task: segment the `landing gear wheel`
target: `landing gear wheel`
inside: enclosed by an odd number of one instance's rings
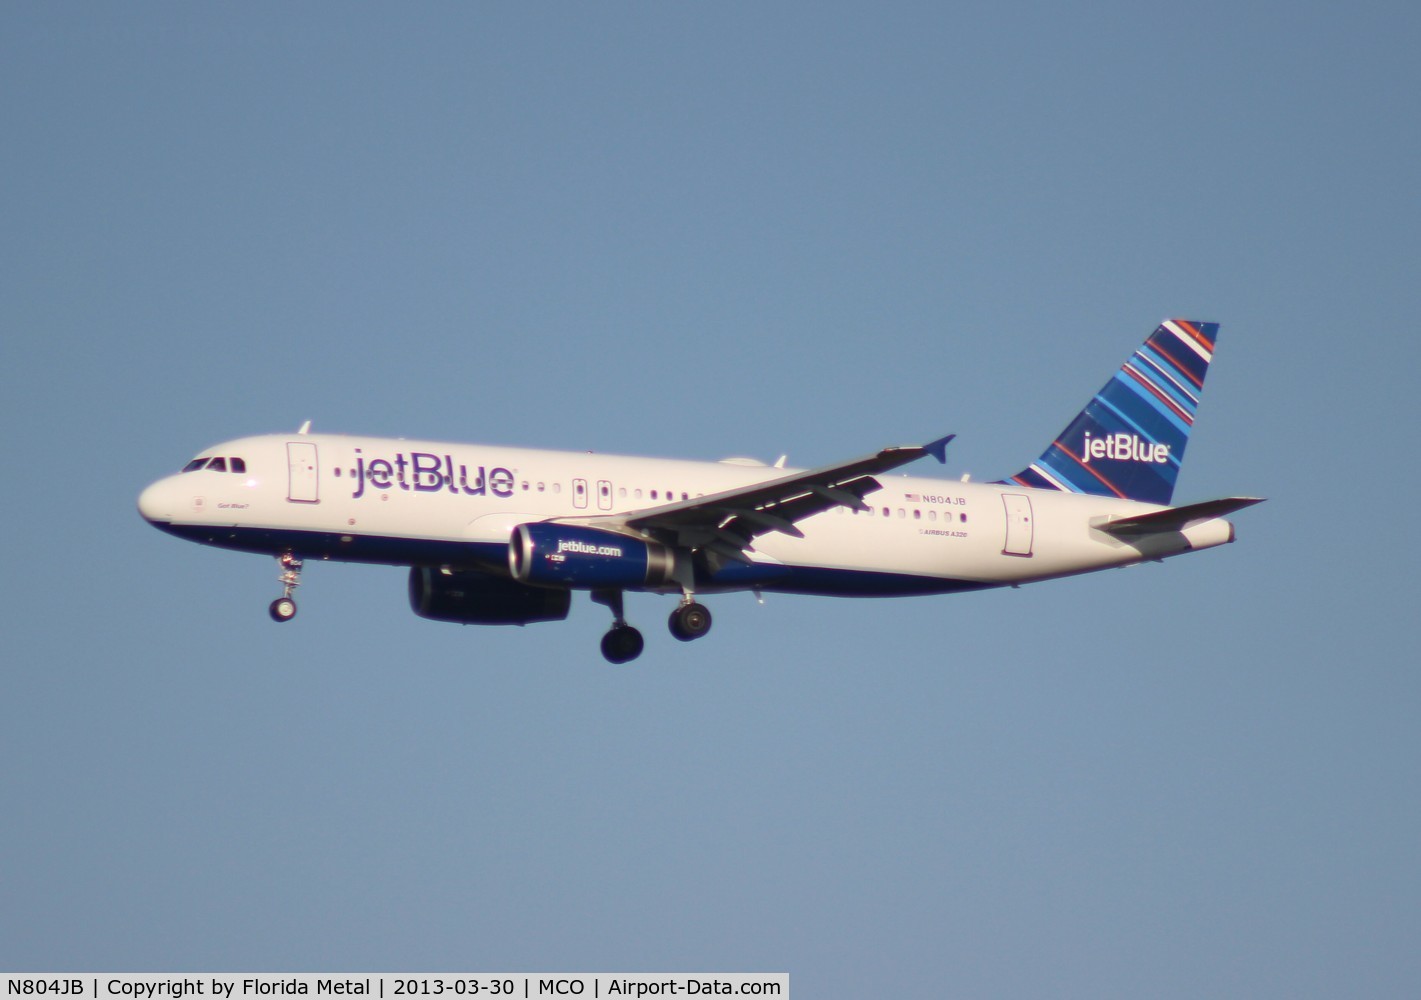
[[[631,626],[623,624],[615,626],[605,634],[601,642],[601,649],[604,656],[610,663],[619,664],[630,662],[640,656],[644,648],[644,639],[639,630]]]
[[[273,620],[280,623],[291,620],[296,615],[297,609],[296,604],[291,597],[282,597],[273,601],[268,610]]]
[[[695,602],[679,606],[671,614],[668,625],[672,635],[679,640],[688,642],[703,636],[709,631],[712,623],[712,617],[708,609],[702,605]]]
[[[300,585],[303,562],[294,552],[287,550],[276,557],[282,572],[278,578],[283,587],[283,596],[273,601],[269,607],[269,612],[272,619],[278,623],[287,622],[296,615],[297,607],[292,595],[295,588]]]

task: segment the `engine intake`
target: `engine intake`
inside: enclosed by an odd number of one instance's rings
[[[511,541],[509,557],[510,571],[515,579],[526,584],[556,585],[580,588],[629,588],[658,587],[671,582],[675,567],[675,553],[669,547],[637,537],[593,528],[542,522],[521,524],[515,528]]]
[[[536,622],[564,620],[568,615],[572,596],[568,590],[533,587],[505,578],[475,571],[446,571],[429,567],[412,567],[409,579],[409,594],[411,607],[415,614],[426,619],[467,624],[495,625],[500,624],[524,625]]]

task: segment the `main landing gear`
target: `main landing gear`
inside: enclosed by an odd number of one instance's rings
[[[671,614],[668,623],[669,630],[676,639],[687,642],[704,636],[710,629],[712,622],[712,617],[707,607],[695,602],[688,593],[679,605]]]
[[[640,631],[626,622],[624,615],[624,600],[622,590],[599,590],[592,593],[592,600],[608,607],[612,612],[614,620],[611,628],[604,636],[601,642],[602,655],[611,663],[620,664],[629,662],[640,656],[644,648],[644,639]]]
[[[601,650],[604,657],[610,664],[621,664],[629,662],[640,656],[644,648],[644,638],[639,630],[623,622],[612,627],[604,636],[601,642]]]
[[[608,607],[613,613],[613,625],[600,642],[603,656],[611,663],[620,664],[629,662],[640,656],[644,648],[644,639],[640,631],[626,622],[624,614],[624,598],[621,590],[599,590],[592,593],[592,600]],[[695,602],[691,594],[687,592],[678,607],[672,612],[668,624],[671,634],[680,641],[690,641],[704,636],[711,628],[712,618],[708,608]]]
[[[300,577],[303,561],[288,550],[277,557],[282,572],[278,578],[279,582],[283,584],[284,592],[283,596],[273,601],[269,607],[269,613],[273,620],[279,623],[290,621],[296,615],[297,605],[292,596],[295,588],[300,585]]]

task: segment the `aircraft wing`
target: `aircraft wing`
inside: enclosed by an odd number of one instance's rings
[[[889,447],[865,457],[727,491],[637,511],[610,515],[558,520],[592,525],[618,526],[646,532],[678,548],[707,550],[738,562],[749,562],[745,554],[757,536],[774,531],[796,537],[803,537],[795,522],[838,506],[867,510],[863,497],[882,488],[874,477],[930,454],[945,463],[946,447],[955,435],[949,435],[924,445]]]

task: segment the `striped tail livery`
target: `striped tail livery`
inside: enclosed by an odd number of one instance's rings
[[[1166,505],[1170,504],[1219,328],[1219,324],[1175,319],[1164,321],[1036,461],[1001,484],[1127,499]]]

